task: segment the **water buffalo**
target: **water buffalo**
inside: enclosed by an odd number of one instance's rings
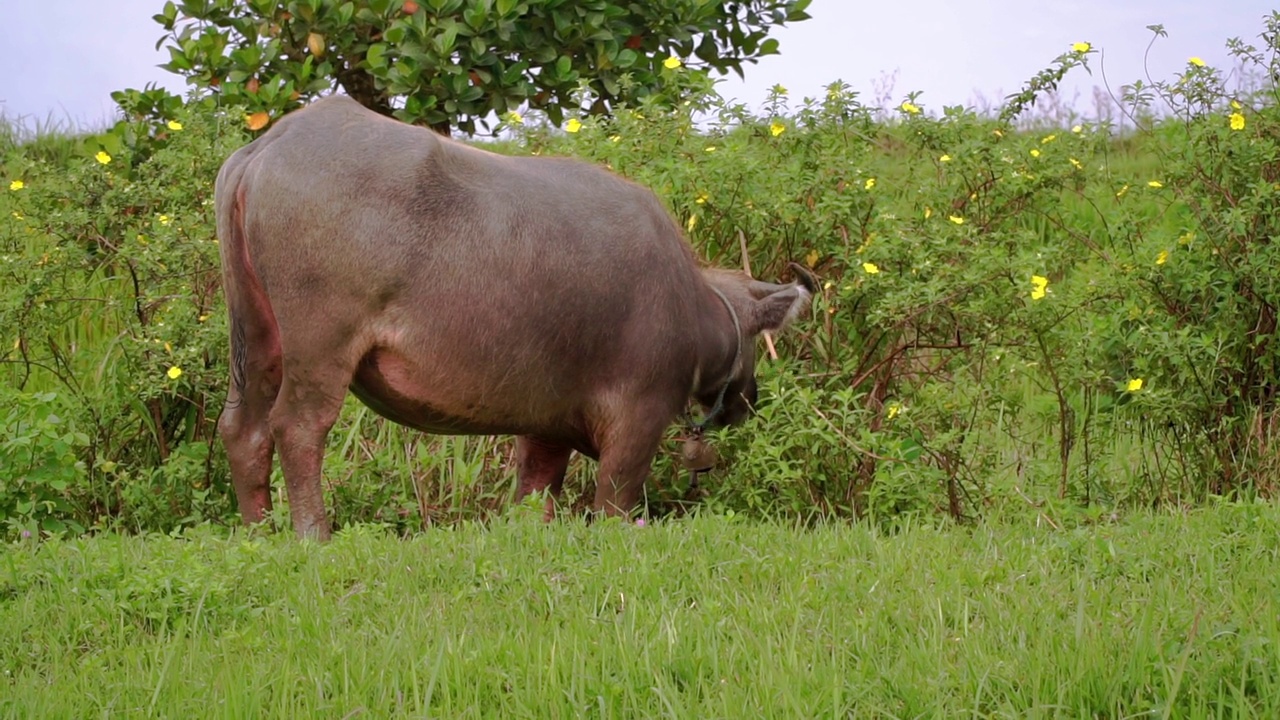
[[[377,114],[344,96],[331,96],[290,114],[224,162],[215,183],[217,225],[230,330],[230,389],[217,429],[227,450],[242,520],[257,523],[271,507],[269,479],[273,450],[278,449],[295,532],[323,540],[331,534],[322,495],[321,470],[325,441],[349,389],[372,410],[395,422],[432,434],[515,434],[519,496],[549,488],[548,513],[574,449],[599,461],[593,510],[611,515],[630,513],[638,499],[662,435],[691,399],[712,410],[712,425],[740,423],[756,400],[754,336],[783,327],[807,306],[815,288],[813,278],[797,270],[799,281],[782,285],[756,281],[742,273],[700,267],[679,227],[652,192],[594,165],[564,158],[501,156]]]

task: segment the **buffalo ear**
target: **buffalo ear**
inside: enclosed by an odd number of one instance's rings
[[[812,294],[817,294],[819,291],[819,282],[817,276],[805,267],[795,262],[789,262],[788,267],[796,277],[796,281],[802,285]]]
[[[785,285],[755,301],[753,315],[753,334],[765,331],[779,331],[796,318],[809,302],[812,294],[802,285]]]

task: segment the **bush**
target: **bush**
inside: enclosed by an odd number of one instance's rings
[[[9,533],[30,535],[36,532],[83,532],[85,527],[74,519],[85,514],[75,501],[85,488],[86,468],[80,457],[89,443],[88,436],[68,424],[58,413],[61,400],[55,393],[19,393],[0,386],[0,407],[7,408],[0,417],[0,515]]]
[[[227,490],[221,461],[209,456],[198,466],[190,462],[198,447],[208,447],[224,389],[226,344],[212,206],[212,180],[222,159],[244,139],[216,115],[183,110],[166,121],[123,121],[107,132],[77,141],[72,161],[57,165],[19,154],[6,158],[5,222],[0,227],[0,325],[11,331],[0,372],[6,387],[26,393],[56,392],[67,418],[87,438],[77,448],[88,490],[78,495],[73,516],[82,527],[112,518],[137,527],[168,526],[185,518],[205,519],[210,513],[192,508],[193,492],[212,493],[224,514]],[[182,491],[169,494],[175,475],[181,474]]]
[[[608,117],[574,113],[562,132],[535,113],[512,125],[500,152],[574,155],[604,165],[653,189],[665,200],[705,259],[774,280],[795,259],[814,269],[824,282],[813,316],[776,341],[780,360],[762,363],[759,417],[716,438],[725,462],[695,487],[678,471],[671,443],[658,458],[647,500],[651,513],[681,512],[697,497],[712,508],[744,513],[868,517],[888,523],[923,514],[972,519],[991,511],[1025,507],[1049,517],[1079,506],[1107,512],[1137,505],[1196,502],[1221,494],[1272,494],[1276,464],[1275,329],[1280,115],[1271,91],[1229,91],[1219,71],[1192,62],[1175,84],[1132,87],[1124,101],[1140,128],[1124,135],[1104,122],[1040,128],[1028,113],[1063,75],[1088,62],[1093,50],[1081,43],[1063,54],[995,117],[956,107],[930,113],[910,94],[886,118],[835,82],[820,98],[795,101],[779,86],[760,114],[721,100],[703,73],[675,72],[663,98],[645,99]],[[131,120],[83,142],[77,160],[58,166],[16,148],[5,159],[4,212],[0,323],[17,331],[0,372],[16,398],[56,392],[64,426],[14,415],[0,442],[28,436],[35,458],[75,456],[84,469],[0,495],[10,528],[57,529],[44,520],[161,529],[204,520],[234,521],[234,506],[213,424],[224,395],[226,344],[210,200],[216,168],[245,139],[240,110],[180,106],[152,93],[122,93]],[[331,436],[325,470],[337,524],[374,520],[401,528],[481,516],[506,503],[512,471],[510,440],[429,437],[387,423],[350,400]],[[1262,50],[1232,43],[1241,62],[1272,77],[1280,15],[1271,16]],[[571,467],[571,503],[584,501],[595,467],[578,460]]]

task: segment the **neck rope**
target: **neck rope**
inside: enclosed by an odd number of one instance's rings
[[[710,288],[722,302],[730,315],[734,327],[736,343],[734,358],[724,381],[719,390],[715,403],[710,411],[699,421],[690,425],[690,429],[697,435],[701,435],[709,423],[716,419],[724,410],[724,399],[729,385],[732,381],[734,372],[738,365],[742,351],[742,335],[738,315],[725,295],[716,286],[710,286]]]

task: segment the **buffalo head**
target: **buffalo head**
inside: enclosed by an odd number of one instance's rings
[[[789,263],[790,268],[797,279],[790,284],[778,284],[755,280],[744,273],[720,270],[704,270],[704,276],[730,316],[734,329],[733,360],[729,362],[727,371],[715,378],[708,378],[695,388],[694,399],[703,409],[704,419],[697,427],[714,428],[739,424],[749,416],[757,400],[755,337],[763,333],[779,331],[797,317],[819,290],[815,275],[796,263]]]

